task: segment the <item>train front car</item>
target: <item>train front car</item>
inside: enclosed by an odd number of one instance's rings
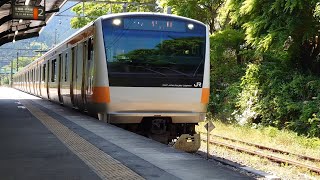
[[[97,70],[100,79],[95,80],[97,84],[107,87],[106,95],[107,103],[105,113],[100,113],[98,117],[114,124],[120,124],[162,142],[167,142],[184,134],[195,135],[195,125],[204,119],[209,98],[209,42],[207,26],[200,22],[194,20],[172,15],[156,14],[125,14],[103,18],[101,20],[103,39],[104,50],[100,53],[104,58],[106,63],[107,69],[103,69],[104,64],[98,65]],[[109,77],[104,81],[103,76]]]

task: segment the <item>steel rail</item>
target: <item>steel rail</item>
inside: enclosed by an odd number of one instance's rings
[[[320,168],[316,167],[301,163],[297,161],[289,160],[284,158],[269,154],[266,154],[260,151],[254,150],[252,150],[245,148],[233,145],[226,143],[220,142],[213,140],[209,140],[209,143],[225,147],[238,151],[247,153],[252,155],[256,155],[260,157],[266,158],[272,161],[279,163],[285,163],[300,167],[308,169],[319,174],[320,174]],[[207,142],[207,140],[202,138],[201,139],[201,140]]]
[[[265,146],[257,144],[244,141],[239,140],[226,137],[218,135],[210,135],[212,136],[235,142],[239,142],[245,144],[256,147],[260,149],[264,149],[273,151],[274,152],[285,153],[283,154],[293,155],[305,160],[308,160],[320,162],[320,159],[313,157],[308,156],[295,153],[294,153],[287,151],[275,148]]]

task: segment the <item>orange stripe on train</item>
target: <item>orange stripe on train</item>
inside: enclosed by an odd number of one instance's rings
[[[93,92],[92,99],[93,97],[93,102],[98,103],[109,103],[110,101],[110,92],[109,87],[93,87]]]
[[[208,104],[206,103],[210,103],[209,102],[210,89],[208,88],[202,88],[201,103]]]

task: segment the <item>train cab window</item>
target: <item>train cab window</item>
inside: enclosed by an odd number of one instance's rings
[[[45,81],[46,73],[46,64],[43,65],[42,77],[42,81]]]
[[[194,82],[203,82],[205,56],[206,50],[206,27],[202,24],[197,23],[172,17],[161,17],[133,16],[131,17],[125,17],[120,20],[120,24],[115,24],[113,19],[105,19],[102,23],[107,64],[108,68],[109,82],[109,86],[138,87],[166,87],[169,85],[175,85],[189,87],[194,87]]]
[[[66,52],[65,56],[64,67],[64,81],[66,82],[67,81],[68,73],[68,55]]]
[[[51,82],[55,82],[56,80],[56,59],[52,60],[52,65],[51,78]]]

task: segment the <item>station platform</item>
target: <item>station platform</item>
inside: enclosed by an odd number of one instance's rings
[[[165,180],[184,179],[188,180],[219,179],[251,179],[253,178],[234,170],[205,160],[197,155],[186,153],[144,137],[103,122],[72,109],[51,102],[22,92],[11,88],[0,87],[0,179],[12,180],[21,179],[60,179],[76,180],[115,179],[130,179],[134,180],[139,179]]]

